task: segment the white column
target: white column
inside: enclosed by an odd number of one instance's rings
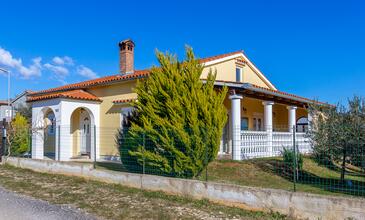
[[[241,99],[244,98],[240,95],[235,94],[228,97],[231,99],[231,122],[232,142],[232,159],[235,160],[241,160],[241,109]]]
[[[293,128],[296,124],[296,111],[297,107],[295,106],[287,106],[288,112],[288,124],[289,132],[293,132]]]
[[[44,142],[44,133],[42,129],[38,129],[35,127],[33,127],[32,130],[32,151],[32,159],[44,159],[44,146],[43,148]]]
[[[272,107],[274,104],[274,102],[270,101],[265,101],[263,102],[264,108],[264,122],[265,130],[267,133],[267,138],[268,156],[273,156],[273,146],[272,142],[273,138],[272,139],[273,133],[273,118]]]
[[[43,126],[44,128],[44,122],[43,117],[44,119],[43,113],[41,109],[41,107],[36,107],[32,106],[32,150],[32,158],[35,159],[44,159],[44,131]]]

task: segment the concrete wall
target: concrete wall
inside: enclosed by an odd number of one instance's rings
[[[365,199],[325,196],[303,193],[296,193],[280,190],[256,188],[209,182],[154,176],[102,170],[94,170],[90,164],[81,164],[65,162],[47,161],[22,158],[15,158],[9,157],[6,163],[17,167],[29,169],[40,172],[56,173],[79,176],[105,182],[121,184],[126,186],[155,191],[161,191],[174,194],[190,196],[198,199],[205,198],[216,202],[254,209],[269,211],[277,211],[297,218],[320,219],[344,219],[348,218],[357,219],[365,219]]]

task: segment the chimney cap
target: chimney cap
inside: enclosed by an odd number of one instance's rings
[[[123,46],[121,45],[126,45],[131,44],[134,48],[135,44],[132,39],[128,38],[130,39],[126,39],[124,40],[119,42],[119,47]]]

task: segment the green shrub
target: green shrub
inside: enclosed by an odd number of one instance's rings
[[[139,81],[135,90],[139,99],[133,103],[137,117],[133,119],[128,132],[119,131],[117,137],[119,141],[121,159],[125,168],[131,171],[140,171],[143,164],[146,173],[190,178],[198,176],[210,162],[216,158],[218,151],[223,129],[227,119],[227,113],[223,103],[227,92],[227,88],[216,89],[214,85],[216,74],[209,73],[204,84],[200,77],[204,68],[194,56],[192,51],[189,47],[186,52],[186,60],[180,63],[176,57],[158,52],[157,57],[161,67],[152,68],[150,76],[146,79]]]
[[[283,153],[282,151],[283,159],[284,163],[287,168],[294,169],[294,164],[297,163],[297,168],[298,170],[302,170],[303,166],[303,156],[298,151],[296,154],[297,159],[295,162],[295,154],[293,150],[291,149],[286,149],[285,147]]]
[[[26,118],[18,113],[16,115],[10,124],[10,126],[8,130],[8,141],[10,148],[10,154],[15,156],[19,156],[29,151],[30,141],[30,135],[28,122]]]

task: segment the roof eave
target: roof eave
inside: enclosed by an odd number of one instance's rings
[[[300,105],[300,103],[307,105],[314,104],[326,105],[330,105],[330,104],[318,102],[314,100],[312,100],[305,98],[283,94],[280,93],[280,91],[272,91],[261,88],[258,88],[249,83],[226,82],[224,81],[215,81],[215,86],[221,86],[219,87],[227,86],[228,88],[240,90],[244,91],[246,90],[263,94],[274,97],[280,98],[284,100],[286,100],[293,101],[295,105]],[[203,80],[204,83],[207,80]]]

